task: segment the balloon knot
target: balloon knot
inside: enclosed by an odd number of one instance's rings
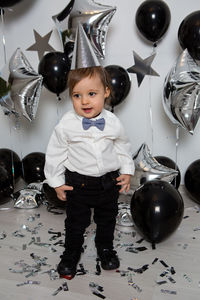
[[[59,101],[62,100],[59,94],[57,94],[57,98]]]

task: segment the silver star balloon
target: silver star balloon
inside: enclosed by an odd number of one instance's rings
[[[20,115],[22,114],[24,116],[31,122],[35,118],[37,110],[41,92],[43,77],[34,71],[34,70],[20,49],[21,48],[17,48],[17,49],[11,58],[9,64],[10,73],[9,82],[11,87],[10,90],[10,95],[15,107],[16,112]]]
[[[96,54],[100,58],[105,58],[105,46],[107,33],[109,24],[113,16],[116,11],[116,7],[113,7],[96,3],[92,0],[71,0],[64,10],[58,14],[52,17],[55,23],[59,33],[62,42],[64,47],[68,42],[74,42],[75,38],[76,30],[79,23],[82,25],[85,31]]]
[[[170,120],[175,124],[182,127],[186,130],[191,134],[193,134],[198,121],[200,116],[200,66],[195,62],[186,49],[181,54],[174,65],[171,69],[165,80],[163,92],[163,106],[166,113]]]
[[[162,165],[152,156],[148,147],[144,142],[139,149],[134,155],[133,158],[135,165],[135,172],[131,180],[131,189],[135,190],[145,183],[152,180],[163,180],[168,182],[171,183],[174,178],[178,175],[178,171],[175,170]]]
[[[17,198],[14,205],[15,208],[21,208],[28,209],[37,208],[41,199],[40,198],[40,194],[41,194],[38,190],[30,189],[23,189],[21,190],[15,194],[14,193],[14,197],[18,197]]]

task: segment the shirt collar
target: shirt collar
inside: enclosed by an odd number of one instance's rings
[[[93,118],[90,119],[92,120],[96,120],[104,117],[105,119],[105,109],[103,109],[101,113],[97,116]],[[74,113],[77,118],[82,121],[83,117],[83,116],[78,115],[74,109]]]

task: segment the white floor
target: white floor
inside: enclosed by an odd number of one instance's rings
[[[52,299],[84,300],[95,299],[130,300],[136,299],[141,300],[163,300],[167,299],[186,300],[200,300],[200,214],[198,205],[187,197],[182,186],[181,191],[185,204],[184,218],[179,227],[168,239],[156,245],[156,249],[152,250],[151,245],[147,242],[136,243],[141,238],[134,227],[116,226],[115,244],[121,261],[119,272],[101,270],[101,275],[96,275],[96,253],[94,247],[94,223],[89,227],[85,237],[86,249],[80,260],[87,274],[81,276],[81,272],[71,281],[59,278],[55,270],[59,261],[59,257],[63,250],[62,245],[56,243],[64,238],[63,231],[65,214],[63,210],[54,210],[63,214],[55,214],[48,212],[46,206],[42,205],[38,208],[29,210],[23,209],[17,209],[13,207],[13,201],[0,205],[0,218],[1,222],[0,233],[0,299],[4,300],[11,299],[29,300]],[[134,253],[125,250],[132,242],[135,247],[144,246],[147,250]],[[139,273],[139,269],[147,264],[147,269]],[[93,289],[89,286],[92,282],[96,285]],[[97,291],[100,295],[94,295],[92,291]],[[162,261],[169,266],[163,266]],[[102,287],[98,292],[98,286]],[[152,264],[156,257],[157,261]],[[68,288],[66,292],[66,282]]]

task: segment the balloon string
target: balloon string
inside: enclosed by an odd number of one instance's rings
[[[152,108],[151,93],[151,76],[149,79],[149,87],[150,85],[149,90],[149,110],[150,120],[151,136],[151,145],[152,143],[151,147],[152,151],[151,151],[153,154],[153,144],[154,146],[153,135],[154,135],[153,132],[153,117]]]
[[[56,100],[56,104],[57,118],[57,125],[60,120],[60,116],[59,105],[60,104],[59,100],[60,102],[59,98],[57,102]]]
[[[178,125],[176,128],[176,147],[175,160],[176,169],[175,167],[176,172],[178,169],[178,161],[177,163],[178,159],[178,150],[179,142],[179,138],[180,130]],[[176,187],[176,182],[177,176],[175,176],[175,185]]]
[[[151,87],[151,76],[149,76],[149,112],[150,120],[151,136],[151,145],[152,143],[151,147],[152,151],[151,152],[153,153],[154,142],[154,138],[153,121],[153,114],[152,103],[151,94],[152,96]],[[156,53],[156,45],[154,43],[153,47],[151,56],[152,55]],[[151,72],[151,68],[149,65],[149,72],[150,70],[149,74],[152,75],[150,74]]]
[[[15,122],[15,129],[18,130],[19,134],[19,144],[22,145],[22,139],[21,124],[19,118],[20,117],[16,117]],[[22,148],[20,148],[20,157],[21,161],[22,173],[22,177],[25,182],[25,175],[24,171],[23,158]]]
[[[9,117],[9,126],[11,145],[11,165],[12,171],[11,169],[12,175],[12,180],[13,188],[15,188],[15,183],[14,178],[15,174],[14,165],[14,156],[12,151],[13,147],[12,138],[12,129],[11,120]]]
[[[1,17],[2,27],[2,38],[4,53],[4,59],[5,65],[7,61],[6,52],[6,44],[5,40],[4,27],[4,11],[1,7],[0,10]]]

